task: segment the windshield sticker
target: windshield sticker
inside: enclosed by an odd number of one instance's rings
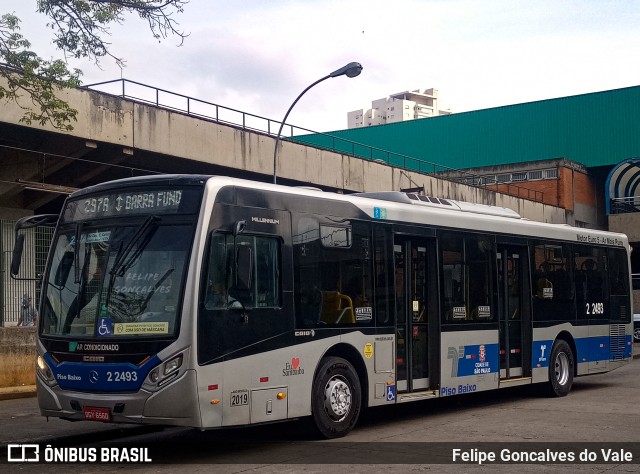
[[[82,240],[86,239],[86,243],[88,244],[108,242],[110,237],[111,231],[103,231],[101,232],[95,232],[87,234],[82,236]]]
[[[82,243],[89,244],[109,242],[111,231],[102,231],[100,232],[94,232],[87,234],[82,234],[80,241]],[[71,247],[75,246],[76,240],[75,235],[71,235],[69,239],[69,244]]]
[[[113,334],[117,336],[122,335],[154,334],[168,334],[169,330],[168,328],[169,324],[168,322],[148,322],[144,323],[118,323],[114,324]]]
[[[113,335],[113,323],[111,318],[98,318],[98,324],[97,335],[100,337],[109,337]]]

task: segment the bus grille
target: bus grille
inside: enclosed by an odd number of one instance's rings
[[[624,359],[625,351],[626,347],[625,324],[610,324],[610,360],[615,361]]]

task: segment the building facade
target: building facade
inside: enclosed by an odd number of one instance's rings
[[[587,169],[583,164],[564,158],[520,163],[470,168],[464,170],[438,173],[443,177],[474,186],[480,186],[510,195],[517,195],[564,209],[572,216],[571,222],[577,227],[607,229],[607,223],[605,195],[601,177],[597,172]]]
[[[366,110],[362,109],[348,112],[348,129],[380,125],[417,119],[451,114],[450,110],[442,110],[437,89],[431,88],[423,91],[417,90],[401,92],[388,97],[372,101],[372,107]]]

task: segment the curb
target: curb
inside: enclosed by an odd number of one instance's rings
[[[32,386],[16,387],[4,388],[0,388],[0,401],[24,398],[30,398],[36,396],[36,386],[34,385]]]

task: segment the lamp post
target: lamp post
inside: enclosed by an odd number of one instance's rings
[[[289,114],[298,101],[306,92],[317,84],[327,79],[345,75],[350,78],[358,76],[361,72],[363,68],[361,64],[357,62],[351,62],[344,66],[321,78],[316,81],[303,90],[291,105],[287,111],[282,121],[275,141],[273,175],[273,183],[276,184],[277,180],[277,162],[278,146],[282,130]]]

